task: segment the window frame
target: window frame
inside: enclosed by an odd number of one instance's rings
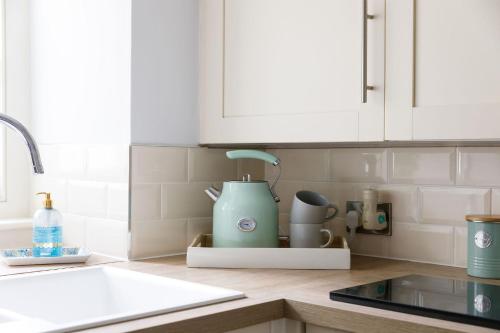
[[[6,114],[6,51],[5,47],[6,41],[6,18],[5,9],[6,7],[5,0],[0,0],[0,113]],[[7,166],[6,127],[1,125],[0,130],[0,202],[7,202],[7,177],[6,172]]]
[[[24,0],[0,0],[0,40],[0,65],[4,75],[0,75],[0,111],[20,121],[29,128],[31,120],[31,98],[30,94],[31,86],[30,62],[32,58],[31,49],[31,2]],[[10,228],[18,229],[19,221],[31,217],[33,208],[39,205],[34,206],[35,201],[32,194],[37,185],[33,176],[28,150],[22,137],[6,126],[0,125],[0,192],[2,197],[0,201],[0,227],[5,224]],[[45,178],[38,177],[36,181],[44,182]]]

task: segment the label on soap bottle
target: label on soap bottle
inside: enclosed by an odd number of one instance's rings
[[[47,257],[62,256],[62,226],[53,226],[51,227],[33,227],[33,257]]]

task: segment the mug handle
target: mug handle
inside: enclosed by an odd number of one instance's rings
[[[320,232],[324,232],[327,233],[329,238],[327,242],[319,247],[323,248],[326,248],[331,246],[333,242],[334,238],[333,233],[328,229],[321,229]]]
[[[337,215],[339,211],[338,207],[334,204],[330,203],[328,206],[328,209],[332,208],[335,209],[335,212],[332,214],[326,217],[325,216],[325,221],[329,220],[333,218]]]

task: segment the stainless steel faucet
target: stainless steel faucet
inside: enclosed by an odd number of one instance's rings
[[[25,126],[15,119],[11,117],[4,114],[0,114],[0,123],[4,124],[15,131],[23,137],[28,147],[32,161],[34,172],[36,174],[43,174],[44,172],[43,166],[40,157],[39,151],[36,143],[34,139]]]

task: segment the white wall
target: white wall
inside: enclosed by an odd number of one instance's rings
[[[40,142],[45,144],[68,143],[90,144],[95,143],[113,144],[118,143],[196,145],[198,141],[197,87],[198,58],[198,0],[31,0],[30,20],[31,50],[31,80],[34,133]]]
[[[34,133],[40,143],[48,144],[52,143],[115,144],[130,143],[130,56],[131,5],[130,0],[32,0],[30,17],[31,25],[31,84]]]
[[[84,246],[94,252],[123,258],[127,256],[128,244],[128,172],[130,132],[131,11],[131,0],[30,0],[30,63],[32,128],[39,145],[46,174],[33,177],[27,202],[33,201],[32,211],[40,207],[40,200],[31,194],[41,191],[51,191],[55,206],[63,213],[63,236],[65,245]]]
[[[198,57],[198,0],[141,0],[132,2],[132,117],[131,138],[133,144],[148,144],[196,145],[198,141],[197,88]]]
[[[28,0],[7,0],[5,4],[6,12],[5,34],[6,40],[6,97],[5,112],[29,126],[29,53],[28,26]],[[28,151],[22,138],[12,130],[6,130],[6,172],[8,176],[6,180],[6,196],[7,202],[0,202],[0,219],[25,217],[29,215],[29,181],[31,172],[30,160]]]

